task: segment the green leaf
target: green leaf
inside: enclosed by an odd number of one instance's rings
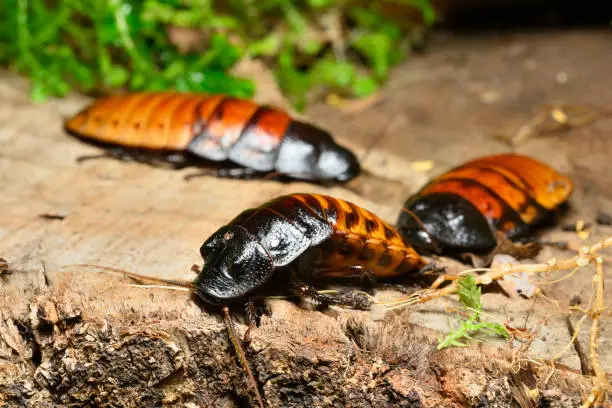
[[[208,22],[207,27],[218,29],[224,29],[239,30],[242,24],[242,22],[232,16],[227,16],[213,15]]]
[[[369,76],[358,76],[355,80],[352,85],[352,90],[353,94],[357,97],[365,97],[370,95],[374,93],[379,88],[378,83],[374,79]]]
[[[268,56],[275,55],[278,51],[282,43],[279,35],[275,33],[272,33],[258,40],[253,42],[248,48],[248,53],[252,56]]]
[[[105,73],[104,78],[104,83],[112,87],[120,87],[124,85],[127,81],[129,77],[129,74],[126,68],[118,65],[113,65],[108,68]]]
[[[509,334],[506,329],[503,325],[497,323],[487,322],[483,322],[484,327],[489,330],[493,332],[493,333],[503,337],[504,338],[509,338]]]
[[[307,55],[313,56],[320,52],[325,44],[321,39],[317,38],[307,38],[297,44],[300,50]]]
[[[254,93],[254,86],[253,82],[247,79],[232,77],[221,71],[209,70],[205,72],[190,72],[180,79],[179,83],[184,82],[183,86],[186,85],[189,90],[199,92],[216,93],[220,93],[236,97],[250,98]]]
[[[341,61],[330,59],[324,59],[317,62],[312,69],[311,77],[315,83],[324,84],[334,86],[341,88],[345,88],[351,85],[356,75],[356,70],[355,66],[348,62]]]
[[[290,45],[286,45],[279,55],[278,60],[278,67],[274,72],[280,87],[290,97],[291,101],[298,111],[302,110],[306,103],[306,98],[307,92],[311,85],[311,79],[309,74],[297,71],[294,67],[294,50]]]
[[[207,68],[226,70],[232,67],[243,55],[243,50],[230,42],[226,36],[219,34],[212,37],[208,45],[208,49],[201,58],[191,69],[196,70]]]
[[[296,34],[300,35],[305,33],[307,29],[308,24],[306,18],[290,3],[292,2],[286,2],[284,9],[285,13],[285,17],[289,25],[294,32]]]
[[[164,70],[162,76],[167,80],[171,80],[180,76],[183,75],[187,68],[185,62],[181,59],[176,59],[171,62]]]
[[[480,299],[481,295],[481,291],[480,287],[476,285],[476,281],[472,275],[466,275],[464,278],[460,279],[457,291],[460,301],[465,307],[481,312],[482,306]]]
[[[409,0],[409,4],[420,10],[423,15],[425,22],[429,25],[433,24],[437,19],[437,14],[435,10],[429,0]]]
[[[349,15],[354,19],[356,23],[361,29],[365,29],[370,30],[375,29],[381,25],[382,21],[381,16],[377,13],[367,8],[361,7],[355,7],[348,11]]]
[[[143,73],[139,72],[138,72],[131,76],[130,87],[132,89],[137,90],[142,89],[146,86],[147,78]]]
[[[389,56],[392,51],[392,44],[391,39],[384,34],[375,32],[365,34],[358,37],[352,43],[353,47],[365,57],[367,58],[373,70],[375,76],[380,79],[384,78],[388,74],[389,66]]]
[[[333,0],[308,0],[307,2],[309,6],[315,9],[320,9],[328,7],[332,5],[333,4]]]

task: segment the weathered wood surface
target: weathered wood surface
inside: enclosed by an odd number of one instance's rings
[[[130,287],[126,279],[82,269],[65,269],[69,264],[86,263],[115,267],[147,275],[183,279],[193,278],[190,265],[202,263],[197,251],[203,239],[242,210],[280,194],[292,192],[321,192],[354,201],[393,223],[404,199],[430,176],[477,155],[510,150],[492,135],[515,132],[528,122],[541,104],[560,101],[606,106],[612,98],[608,33],[587,32],[501,38],[436,40],[428,55],[414,58],[396,71],[378,103],[358,111],[334,110],[320,104],[309,109],[307,116],[330,130],[362,155],[375,143],[365,162],[369,172],[389,178],[388,182],[369,178],[358,184],[363,196],[340,187],[324,188],[302,183],[248,182],[202,178],[185,183],[181,177],[192,170],[172,171],[105,159],[77,165],[74,158],[97,150],[74,140],[62,132],[61,119],[81,108],[87,100],[77,96],[36,106],[27,101],[27,84],[7,73],[0,80],[0,181],[0,255],[11,263],[12,273],[0,277],[0,402],[8,406],[56,407],[65,406],[149,407],[153,406],[230,407],[247,405],[248,394],[243,375],[232,355],[220,318],[204,311],[183,293]],[[467,405],[496,407],[577,406],[590,387],[590,380],[582,376],[580,356],[572,346],[557,360],[560,368],[545,382],[551,367],[525,363],[518,370],[510,349],[502,343],[436,352],[436,330],[448,332],[456,301],[450,300],[385,314],[379,309],[363,312],[332,309],[325,311],[306,310],[284,300],[270,301],[272,313],[253,334],[251,361],[270,406],[430,407]],[[593,125],[527,141],[516,150],[544,160],[575,178],[578,186],[566,222],[582,219],[592,222],[599,211],[612,212],[610,119],[602,119]],[[569,341],[568,318],[575,322],[578,316],[564,314],[571,296],[579,296],[586,305],[591,289],[590,268],[567,280],[544,288],[548,297],[559,301],[559,307],[543,298],[512,300],[497,292],[484,295],[485,310],[500,322],[508,320],[518,327],[548,318],[528,356],[547,360],[562,351]],[[603,367],[612,373],[612,324],[606,315],[600,348]],[[588,243],[612,233],[612,227],[595,226]],[[570,253],[546,248],[538,259],[570,257]],[[575,234],[557,229],[546,233],[550,238],[576,240]],[[433,160],[434,168],[423,173],[414,162]],[[66,213],[64,220],[40,219],[42,213]],[[583,349],[588,346],[588,326],[584,324],[579,339]],[[271,92],[264,92],[258,100],[280,104]],[[540,389],[536,400],[528,398],[528,389]]]

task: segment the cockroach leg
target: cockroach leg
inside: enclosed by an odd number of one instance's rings
[[[180,152],[178,153],[158,154],[145,151],[136,151],[129,153],[124,153],[130,156],[132,160],[138,163],[145,164],[155,167],[164,167],[176,170],[180,170],[189,166],[190,164]]]
[[[180,170],[185,168],[189,166],[189,162],[182,153],[175,153],[173,154],[169,154],[164,157],[164,162],[170,165],[171,165],[172,168],[176,170]]]
[[[260,178],[262,174],[266,174],[250,168],[221,168],[217,169],[208,169],[187,175],[183,178],[187,181],[192,180],[190,179],[206,176],[222,178],[235,179],[240,179],[247,180],[251,179]]]
[[[246,305],[246,314],[248,322],[248,326],[245,332],[242,340],[244,344],[248,345],[251,340],[250,335],[252,330],[257,324],[257,317],[256,312],[255,303],[253,298],[249,298]]]
[[[375,289],[384,288],[398,291],[404,294],[408,294],[409,289],[403,285],[395,283],[385,282],[381,282],[376,278],[375,274],[372,270],[368,269],[363,269],[359,268],[361,269],[360,282],[361,289],[365,292],[370,295],[374,295]]]
[[[79,165],[86,161],[105,158],[109,158],[125,162],[133,162],[150,165],[156,167],[169,166],[174,169],[179,170],[188,166],[189,164],[185,157],[180,153],[161,154],[118,147],[107,148],[104,153],[95,155],[87,155],[77,157],[76,161]]]
[[[372,305],[372,298],[358,291],[352,290],[341,290],[335,297],[339,305],[350,305],[351,308],[358,310],[370,310]]]
[[[425,274],[429,273],[437,275],[440,274],[444,273],[446,271],[446,267],[442,266],[438,266],[435,262],[430,262],[416,272],[419,274]]]
[[[222,178],[237,179],[241,179],[245,180],[259,178],[264,174],[266,174],[250,168],[240,168],[221,168],[216,170],[216,176]]]
[[[387,282],[380,282],[376,277],[373,271],[369,269],[363,269],[360,277],[362,290],[370,295],[374,295],[375,289],[384,288],[398,291],[404,294],[408,294],[408,288],[400,284],[393,283]]]
[[[108,158],[123,161],[129,161],[132,157],[127,153],[126,153],[124,149],[120,148],[110,148],[102,153],[93,155],[86,155],[80,156],[76,158],[76,163],[81,164],[86,161],[96,160],[101,159]]]
[[[346,307],[360,310],[364,310],[364,303],[362,299],[358,299],[353,296],[347,296],[337,297],[319,293],[316,289],[302,282],[296,282],[294,288],[297,295],[301,297],[307,297],[312,299],[319,304],[327,306],[332,305],[336,305],[342,307]]]
[[[362,290],[371,295],[374,293],[374,288],[377,284],[377,280],[373,271],[369,269],[361,269],[360,280]]]

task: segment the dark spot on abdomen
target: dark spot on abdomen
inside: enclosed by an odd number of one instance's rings
[[[387,252],[385,252],[378,260],[377,264],[379,265],[377,266],[385,267],[389,266],[392,262],[393,261],[393,257]]]
[[[366,223],[365,224],[367,233],[370,234],[376,229],[377,225],[378,224],[374,221],[370,219],[366,219]]]
[[[346,228],[349,230],[355,225],[359,222],[359,216],[356,212],[350,211],[352,212],[346,212],[345,214],[345,218]]]
[[[384,229],[385,233],[385,237],[388,241],[389,240],[395,236],[395,232],[387,226],[386,225]]]

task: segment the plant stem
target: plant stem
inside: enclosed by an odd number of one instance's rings
[[[25,65],[31,67],[35,78],[42,69],[38,62],[31,53],[29,48],[30,36],[28,29],[28,18],[27,14],[28,10],[28,0],[17,0],[17,19],[18,39],[17,37],[19,51],[23,59],[26,63]]]
[[[130,57],[141,70],[145,71],[149,71],[149,65],[140,55],[130,34],[128,25],[123,8],[123,4],[121,0],[110,0],[109,5],[111,6],[119,34],[126,50]]]

